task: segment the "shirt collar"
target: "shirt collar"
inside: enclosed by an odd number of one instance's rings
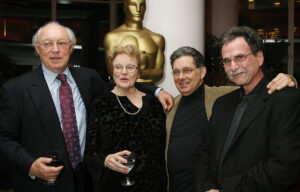
[[[191,94],[187,96],[182,96],[183,99],[191,100],[195,98],[197,98],[198,100],[199,96],[204,96],[204,83],[199,87]]]
[[[58,73],[53,72],[48,69],[43,63],[42,65],[42,70],[44,74],[46,81],[50,84],[51,84],[55,81],[58,74]],[[67,81],[71,82],[72,84],[74,80],[73,79],[70,72],[69,68],[68,66],[62,74],[65,74],[67,79]]]
[[[256,86],[249,94],[245,95],[245,91],[241,86],[240,93],[240,99],[244,97],[245,98],[251,98],[255,97],[256,94],[260,91],[262,86],[264,85],[267,80],[264,76],[261,80]]]

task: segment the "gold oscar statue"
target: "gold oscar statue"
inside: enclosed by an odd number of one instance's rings
[[[146,0],[124,0],[124,10],[126,18],[124,24],[112,31],[106,34],[104,38],[104,44],[106,64],[110,77],[112,77],[112,65],[109,60],[109,54],[112,49],[130,44],[134,45],[138,47],[142,54],[141,73],[140,78],[136,81],[141,82],[155,83],[162,79],[163,75],[164,61],[164,57],[165,41],[163,36],[155,33],[143,27],[143,21],[144,15],[146,8]]]

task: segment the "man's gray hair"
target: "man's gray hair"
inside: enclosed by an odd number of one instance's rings
[[[264,47],[262,38],[261,38],[255,30],[249,27],[245,26],[237,26],[231,28],[222,35],[221,40],[221,47],[222,49],[224,44],[233,40],[237,38],[238,37],[243,37],[251,49],[252,53],[255,55],[260,51],[264,51]]]
[[[44,27],[50,24],[55,24],[60,26],[64,28],[66,31],[69,37],[69,41],[71,42],[72,46],[73,47],[76,43],[76,38],[74,33],[73,30],[68,27],[64,26],[59,23],[55,21],[51,21],[47,23],[46,24],[39,28],[33,36],[32,39],[32,43],[35,48],[38,43],[38,38],[41,32]]]
[[[182,47],[181,47],[174,51],[170,57],[172,69],[173,67],[174,61],[180,57],[185,56],[189,56],[193,57],[194,63],[197,68],[202,68],[200,67],[205,66],[204,64],[204,60],[203,56],[199,51],[194,48],[186,46]]]

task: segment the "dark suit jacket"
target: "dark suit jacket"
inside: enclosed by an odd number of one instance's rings
[[[10,167],[9,163],[1,156],[0,157],[0,191],[2,190],[6,190],[11,189],[11,188]]]
[[[1,91],[0,102],[0,148],[3,156],[7,157],[12,167],[12,181],[15,192],[22,191],[51,191],[74,192],[74,185],[73,172],[70,163],[57,113],[49,90],[42,71],[41,66],[40,68],[13,79],[4,84]],[[61,152],[64,160],[64,168],[58,179],[58,184],[54,187],[47,187],[41,183],[39,179],[31,180],[29,176],[29,170],[33,161],[39,157],[45,156],[53,151],[57,151]],[[104,84],[95,70],[80,68],[74,68],[70,67],[70,71],[77,85],[86,108],[87,114],[89,110],[89,106],[94,97],[102,93],[104,88]]]
[[[218,99],[215,103],[210,121],[210,126],[203,135],[202,143],[199,147],[196,163],[198,191],[205,191],[211,189],[221,189],[225,192],[284,192],[289,192],[296,191],[295,187],[300,169],[300,91],[292,88],[286,88],[269,96],[266,89],[267,82],[263,81],[261,88],[253,102],[249,104],[246,110],[234,137],[230,148],[225,156],[222,166],[221,181],[218,178],[218,165],[220,157],[231,121],[239,100],[240,94],[240,90],[234,91]]]

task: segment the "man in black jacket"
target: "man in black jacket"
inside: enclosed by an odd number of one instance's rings
[[[196,166],[198,191],[202,191],[217,192],[221,191],[228,192],[295,192],[300,171],[300,91],[292,88],[287,88],[269,95],[266,88],[268,81],[261,70],[264,60],[262,39],[254,30],[248,27],[233,27],[222,36],[222,54],[225,71],[229,79],[241,87],[241,88],[217,99],[214,105],[212,114],[209,125],[204,134],[197,154]]]

